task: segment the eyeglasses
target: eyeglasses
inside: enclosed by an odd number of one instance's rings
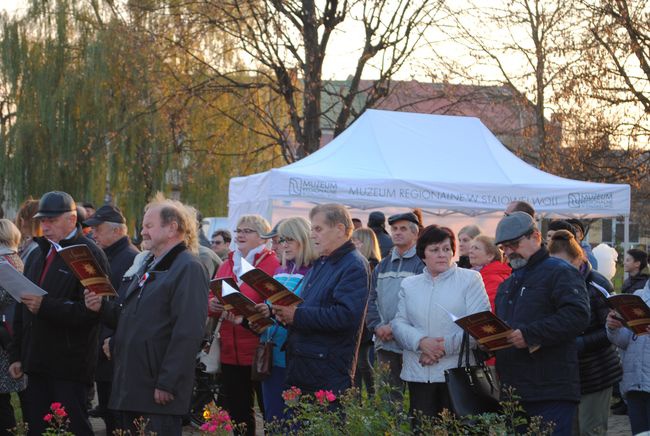
[[[530,236],[529,234],[525,234],[515,240],[502,243],[497,246],[503,251],[505,251],[505,249],[516,250],[519,246],[521,242],[522,241]]]
[[[216,240],[212,240],[210,241],[212,245],[220,245],[226,243],[223,241]]]
[[[256,230],[248,228],[243,228],[245,229],[236,229],[235,228],[234,233],[239,234],[243,234],[247,235],[255,233],[259,233]]]
[[[295,239],[288,237],[280,237],[278,241],[281,244],[294,242],[295,240]]]

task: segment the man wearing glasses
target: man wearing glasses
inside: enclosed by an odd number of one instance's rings
[[[502,386],[512,386],[529,416],[541,416],[544,422],[555,422],[554,434],[571,434],[572,423],[580,397],[579,370],[575,340],[589,324],[590,310],[588,294],[583,280],[578,270],[565,261],[551,257],[542,245],[542,236],[530,214],[523,212],[515,212],[502,218],[497,227],[495,241],[504,252],[513,270],[513,274],[499,286],[495,301],[495,311],[513,330],[508,339],[513,346],[496,352],[496,364]]]
[[[212,233],[211,240],[211,249],[220,257],[222,261],[226,260],[230,251],[230,244],[232,240],[231,233],[227,230],[223,229],[219,229]]]

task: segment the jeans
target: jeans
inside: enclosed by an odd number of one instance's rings
[[[650,431],[650,392],[638,391],[628,391],[626,395],[628,410],[628,415],[630,422],[632,433],[635,434],[647,431]]]
[[[560,436],[571,436],[574,417],[577,410],[577,403],[568,401],[539,401],[535,402],[522,402],[522,406],[527,413],[529,417],[537,416],[541,416],[543,422],[547,423],[551,422],[555,424],[553,435]]]

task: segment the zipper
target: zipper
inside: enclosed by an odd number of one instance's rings
[[[428,301],[429,314],[431,314],[431,304],[435,285],[436,284],[432,282],[432,287],[431,291],[429,295],[429,303]],[[427,382],[431,382],[431,366],[433,365],[427,365]],[[430,330],[430,326],[431,316],[427,316],[427,337],[429,334]]]

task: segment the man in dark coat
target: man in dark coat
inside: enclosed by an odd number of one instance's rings
[[[151,253],[126,290],[121,307],[101,300],[96,294],[86,293],[86,304],[91,310],[100,311],[103,319],[117,326],[111,342],[114,373],[109,408],[117,411],[118,428],[136,433],[133,421],[141,416],[149,422],[146,429],[161,436],[181,435],[183,415],[188,414],[194,379],[195,357],[199,349],[207,316],[208,278],[202,265],[196,255],[198,244],[195,218],[181,202],[165,199],[159,195],[145,208],[142,232],[143,242]]]
[[[353,229],[352,221],[344,206],[336,204],[325,204],[314,207],[310,213],[313,240],[317,251],[321,256],[304,278],[304,286],[300,296],[305,300],[297,307],[273,306],[274,313],[279,321],[290,327],[286,343],[287,353],[287,384],[297,386],[305,392],[313,392],[323,389],[332,391],[337,394],[351,387],[354,374],[355,363],[368,295],[369,283],[368,263],[350,240]]]
[[[105,253],[109,261],[111,273],[110,280],[113,287],[118,290],[124,274],[133,263],[134,258],[140,251],[132,244],[128,236],[128,230],[125,218],[118,207],[110,205],[104,205],[97,210],[84,224],[91,227],[96,242]],[[101,329],[100,336],[97,367],[95,379],[97,389],[98,407],[88,412],[92,416],[102,417],[105,421],[107,434],[112,434],[115,427],[114,417],[107,409],[111,391],[112,371],[112,363],[101,350],[104,339],[113,335],[113,330],[104,325]]]
[[[110,272],[105,254],[89,239],[84,236],[77,220],[77,207],[71,196],[64,192],[54,191],[45,194],[40,200],[38,213],[34,217],[39,219],[44,237],[34,239],[39,245],[29,257],[25,269],[25,276],[45,290],[47,294],[43,296],[29,295],[23,297],[22,304],[17,305],[14,321],[14,339],[10,348],[10,374],[16,378],[24,372],[29,376],[26,398],[27,408],[23,412],[29,423],[29,434],[40,435],[44,432],[46,424],[43,419],[53,402],[60,402],[65,408],[70,420],[70,431],[76,435],[93,435],[92,429],[87,417],[86,400],[88,386],[93,383],[98,343],[99,321],[97,314],[85,308],[83,294],[84,288],[57,252],[61,247],[82,244],[88,247],[104,271]]]
[[[495,311],[513,330],[508,339],[513,346],[496,352],[496,364],[502,386],[512,386],[529,416],[541,416],[544,421],[556,423],[555,434],[571,434],[573,420],[580,397],[580,382],[576,338],[589,326],[590,314],[589,298],[584,280],[577,269],[563,260],[551,257],[541,244],[542,238],[531,215],[524,212],[515,212],[501,219],[496,230],[496,243],[500,244],[513,270],[513,274],[499,286],[495,301]]]

